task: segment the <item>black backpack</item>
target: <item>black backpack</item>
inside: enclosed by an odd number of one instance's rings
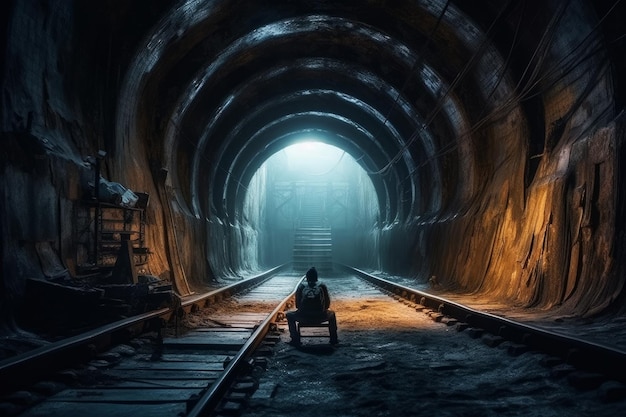
[[[313,313],[318,312],[323,312],[325,309],[325,303],[324,294],[322,288],[317,283],[312,286],[307,284],[303,288],[301,298],[301,304],[300,308],[304,311]]]

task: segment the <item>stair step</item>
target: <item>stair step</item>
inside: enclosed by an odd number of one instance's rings
[[[301,236],[299,237],[306,236],[331,236],[331,234],[330,232],[310,231],[312,232],[300,232],[296,233],[296,237]]]
[[[319,271],[328,272],[333,270],[332,249],[332,231],[330,227],[325,226],[324,216],[322,215],[323,209],[320,199],[319,200],[305,201],[306,213],[299,220],[300,227],[296,228],[292,255],[293,263],[293,270],[304,271],[314,265]]]
[[[328,249],[307,250],[305,249],[295,249],[292,251],[293,255],[301,255],[299,256],[307,255],[311,255],[318,256],[328,254],[328,255],[332,254],[332,250]]]

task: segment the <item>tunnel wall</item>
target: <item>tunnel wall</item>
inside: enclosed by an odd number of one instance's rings
[[[95,54],[81,54],[85,47],[101,45],[103,35],[109,41],[108,34],[83,32],[76,26],[94,23],[94,15],[77,17],[80,8],[70,2],[55,2],[53,17],[45,2],[16,2],[2,6],[10,16],[6,37],[6,62],[12,64],[3,67],[1,132],[2,138],[0,174],[2,205],[2,288],[15,291],[2,291],[3,304],[19,302],[27,278],[49,279],[53,276],[66,274],[76,277],[81,275],[79,263],[84,259],[84,247],[93,239],[86,200],[90,198],[92,190],[87,183],[95,178],[94,161],[99,148],[109,152],[102,165],[102,177],[136,191],[149,193],[150,200],[146,213],[146,245],[150,250],[149,263],[141,272],[167,279],[183,276],[192,286],[210,279],[206,258],[198,255],[205,252],[206,221],[189,215],[177,202],[158,168],[153,168],[144,144],[138,137],[127,137],[121,149],[115,149],[113,127],[115,87],[121,80],[110,79],[105,56]],[[180,254],[178,259],[171,258],[174,249]],[[168,210],[160,203],[164,198],[168,203]],[[132,35],[126,39],[132,45]]]
[[[565,313],[577,312],[591,314],[601,311],[620,296],[624,278],[620,273],[619,247],[615,247],[615,196],[617,172],[614,148],[622,146],[624,129],[621,122],[600,129],[594,134],[572,144],[564,154],[544,158],[522,204],[516,203],[511,197],[515,190],[512,184],[504,183],[483,198],[481,207],[458,219],[421,227],[427,243],[415,248],[415,259],[421,259],[428,266],[420,269],[438,278],[439,282],[457,290],[487,294],[491,297],[518,301],[526,306],[560,309]]]
[[[490,141],[489,147],[482,143],[481,150],[488,150],[487,157],[479,165],[483,188],[476,193],[468,211],[450,219],[423,221],[402,227],[394,233],[399,237],[406,230],[415,230],[409,234],[420,238],[413,243],[411,270],[425,279],[433,275],[448,288],[464,292],[486,294],[496,299],[507,299],[523,305],[570,313],[593,314],[605,309],[623,293],[624,279],[618,237],[621,233],[617,220],[617,200],[622,188],[618,183],[620,164],[617,158],[623,151],[624,132],[623,115],[616,118],[610,68],[594,42],[588,43],[585,48],[573,48],[577,41],[571,38],[571,26],[583,23],[571,16],[561,33],[556,35],[555,45],[543,67],[546,72],[541,92],[545,132],[531,132],[523,116],[511,120],[516,126],[511,129],[511,123],[495,123],[480,133]],[[543,153],[531,156],[525,149],[533,136],[544,137]],[[495,154],[492,150],[504,143],[512,144],[511,148]],[[561,67],[561,76],[555,80],[547,70]],[[510,137],[521,133],[525,140],[519,145]],[[502,164],[489,164],[492,157],[501,159]],[[396,236],[388,241],[396,243]]]
[[[89,132],[84,129],[83,115],[67,97],[63,77],[59,71],[68,58],[60,52],[70,44],[72,32],[72,17],[70,8],[59,7],[56,21],[45,22],[43,11],[36,4],[18,3],[7,34],[5,61],[14,64],[3,69],[2,107],[11,111],[2,111],[0,161],[0,200],[2,208],[0,219],[2,234],[2,292],[2,319],[9,320],[8,304],[13,306],[21,300],[27,278],[50,278],[60,276],[68,269],[75,273],[73,248],[74,234],[72,228],[77,202],[83,195],[81,176],[90,169],[82,159],[81,153],[87,146]]]
[[[65,80],[60,70],[67,62],[68,56],[62,53],[69,47],[72,37],[72,10],[68,7],[59,6],[56,19],[45,21],[43,5],[20,1],[15,8],[7,33],[4,60],[13,64],[3,68],[2,92],[2,107],[0,161],[0,229],[2,233],[0,294],[0,330],[6,330],[5,324],[13,322],[12,313],[23,297],[27,278],[52,279],[76,272],[75,236],[81,230],[73,230],[77,211],[84,192],[82,180],[92,169],[82,159],[88,153],[89,131],[77,104],[67,98]],[[6,3],[3,9],[11,9]]]

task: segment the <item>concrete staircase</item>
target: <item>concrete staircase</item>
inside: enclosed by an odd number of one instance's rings
[[[333,268],[332,259],[332,243],[331,228],[325,225],[322,208],[320,204],[313,201],[309,201],[302,213],[300,218],[299,225],[295,232],[293,252],[293,267],[294,271],[305,273],[310,267],[315,266],[318,271],[321,275],[332,272]]]

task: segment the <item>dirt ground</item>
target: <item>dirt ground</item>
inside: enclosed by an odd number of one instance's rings
[[[568,384],[565,377],[556,377],[551,369],[542,365],[543,354],[528,353],[515,357],[508,355],[506,344],[492,348],[454,327],[432,321],[427,315],[419,313],[400,302],[389,303],[385,296],[352,297],[349,291],[334,294],[332,308],[337,313],[340,345],[333,349],[326,338],[303,339],[304,347],[296,348],[286,343],[290,340],[285,323],[281,324],[281,342],[277,344],[266,371],[260,376],[260,385],[243,413],[245,417],[312,416],[480,416],[523,416],[527,417],[572,416],[620,416],[626,408],[626,401],[607,402],[602,395],[607,390],[578,391]]]

